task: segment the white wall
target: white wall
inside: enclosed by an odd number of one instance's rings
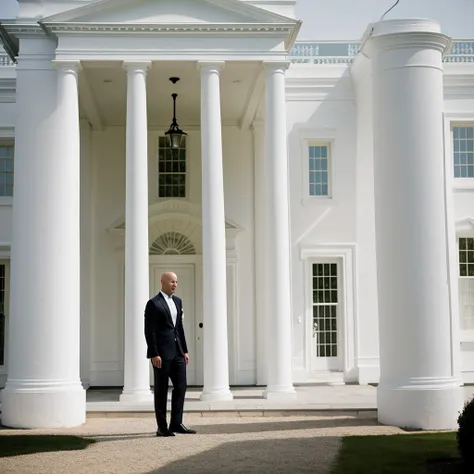
[[[311,335],[307,333],[307,318],[311,318],[309,303],[305,290],[306,280],[303,262],[300,257],[300,251],[305,248],[335,246],[352,247],[356,241],[356,159],[357,155],[356,110],[352,86],[345,67],[324,69],[313,67],[293,65],[288,72],[287,90],[289,99],[287,103],[289,140],[289,165],[292,259],[293,351],[295,380],[303,382],[311,379],[306,357],[306,340],[311,341]],[[305,139],[322,141],[331,140],[332,160],[332,199],[308,197],[308,178],[306,174],[308,163]],[[325,75],[324,80],[317,79],[321,74]],[[346,367],[347,372],[354,368]],[[311,80],[315,83],[309,86]]]
[[[465,219],[474,218],[474,184],[471,179],[463,180],[454,180],[453,175],[452,150],[452,141],[449,130],[452,123],[461,122],[465,122],[474,123],[474,88],[469,85],[469,81],[463,84],[453,85],[448,82],[447,92],[445,95],[445,130],[447,145],[448,170],[454,207],[454,218],[458,236],[469,237],[474,237],[474,227],[470,228],[464,223]],[[474,382],[474,342],[469,334],[461,330],[460,332],[461,346],[461,367],[463,380],[470,383]],[[455,274],[460,274],[457,268]]]

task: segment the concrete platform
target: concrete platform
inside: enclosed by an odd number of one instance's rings
[[[327,413],[336,414],[340,412],[349,413],[354,416],[376,416],[376,387],[355,385],[340,385],[336,386],[322,385],[296,386],[297,397],[292,401],[283,401],[267,400],[263,398],[263,387],[233,387],[232,392],[235,398],[231,401],[219,402],[204,402],[199,399],[201,392],[201,388],[189,388],[186,395],[185,412],[194,413],[200,416],[219,415],[223,416],[231,413],[235,416],[270,416],[294,414],[312,414],[323,411]],[[131,403],[119,402],[120,389],[88,389],[86,408],[88,417],[101,416],[107,416],[154,415],[153,402]],[[464,387],[466,401],[472,398],[474,394],[474,386]],[[169,392],[169,402],[172,396]]]

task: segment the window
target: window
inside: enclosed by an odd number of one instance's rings
[[[454,178],[474,178],[474,125],[457,125],[452,128],[454,174]]]
[[[461,328],[464,330],[474,330],[474,238],[459,238],[459,273],[460,277],[459,282],[460,318]]]
[[[150,247],[150,255],[196,255],[196,249],[190,240],[183,234],[176,232],[168,232],[161,235],[154,241]]]
[[[14,148],[12,144],[0,144],[0,197],[9,197],[13,196],[13,162]]]
[[[6,287],[7,282],[6,265],[0,263],[0,366],[4,365],[5,361],[5,351],[6,329]]]
[[[159,137],[158,150],[158,162],[159,171],[158,196],[161,198],[172,198],[170,197],[181,198],[186,197],[186,137],[183,137],[181,145],[178,150],[172,150],[169,145],[168,137]]]
[[[336,263],[314,263],[312,266],[312,272],[313,280],[312,284],[313,296],[313,337],[315,341],[316,357],[338,357],[338,320],[337,316],[338,310],[338,267]]]
[[[308,149],[309,157],[309,196],[315,196],[328,197],[330,192],[329,187],[329,174],[330,170],[329,163],[330,158],[329,155],[329,146],[326,144],[317,144],[309,145]]]

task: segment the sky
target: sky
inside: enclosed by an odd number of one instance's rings
[[[396,0],[297,0],[296,12],[299,19],[304,20],[298,39],[315,40],[359,40],[370,22],[378,21],[383,14],[387,10],[394,4]],[[400,0],[398,5],[385,18],[430,18],[438,20],[441,24],[443,32],[457,39],[465,39],[474,38],[474,0]],[[16,0],[0,0],[0,18],[15,17],[18,7]]]

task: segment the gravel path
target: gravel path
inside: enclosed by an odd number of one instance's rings
[[[319,474],[328,473],[340,446],[342,436],[402,433],[401,429],[378,425],[375,419],[365,419],[345,416],[335,417],[308,416],[302,417],[230,417],[186,415],[185,423],[198,431],[198,435],[178,435],[173,438],[157,438],[154,434],[156,427],[153,417],[129,418],[92,418],[83,426],[71,429],[41,430],[20,430],[0,429],[0,436],[10,434],[72,434],[96,439],[98,442],[84,450],[33,454],[0,459],[0,472],[29,474],[54,473],[164,473],[194,474],[215,473],[289,473],[293,472]]]

